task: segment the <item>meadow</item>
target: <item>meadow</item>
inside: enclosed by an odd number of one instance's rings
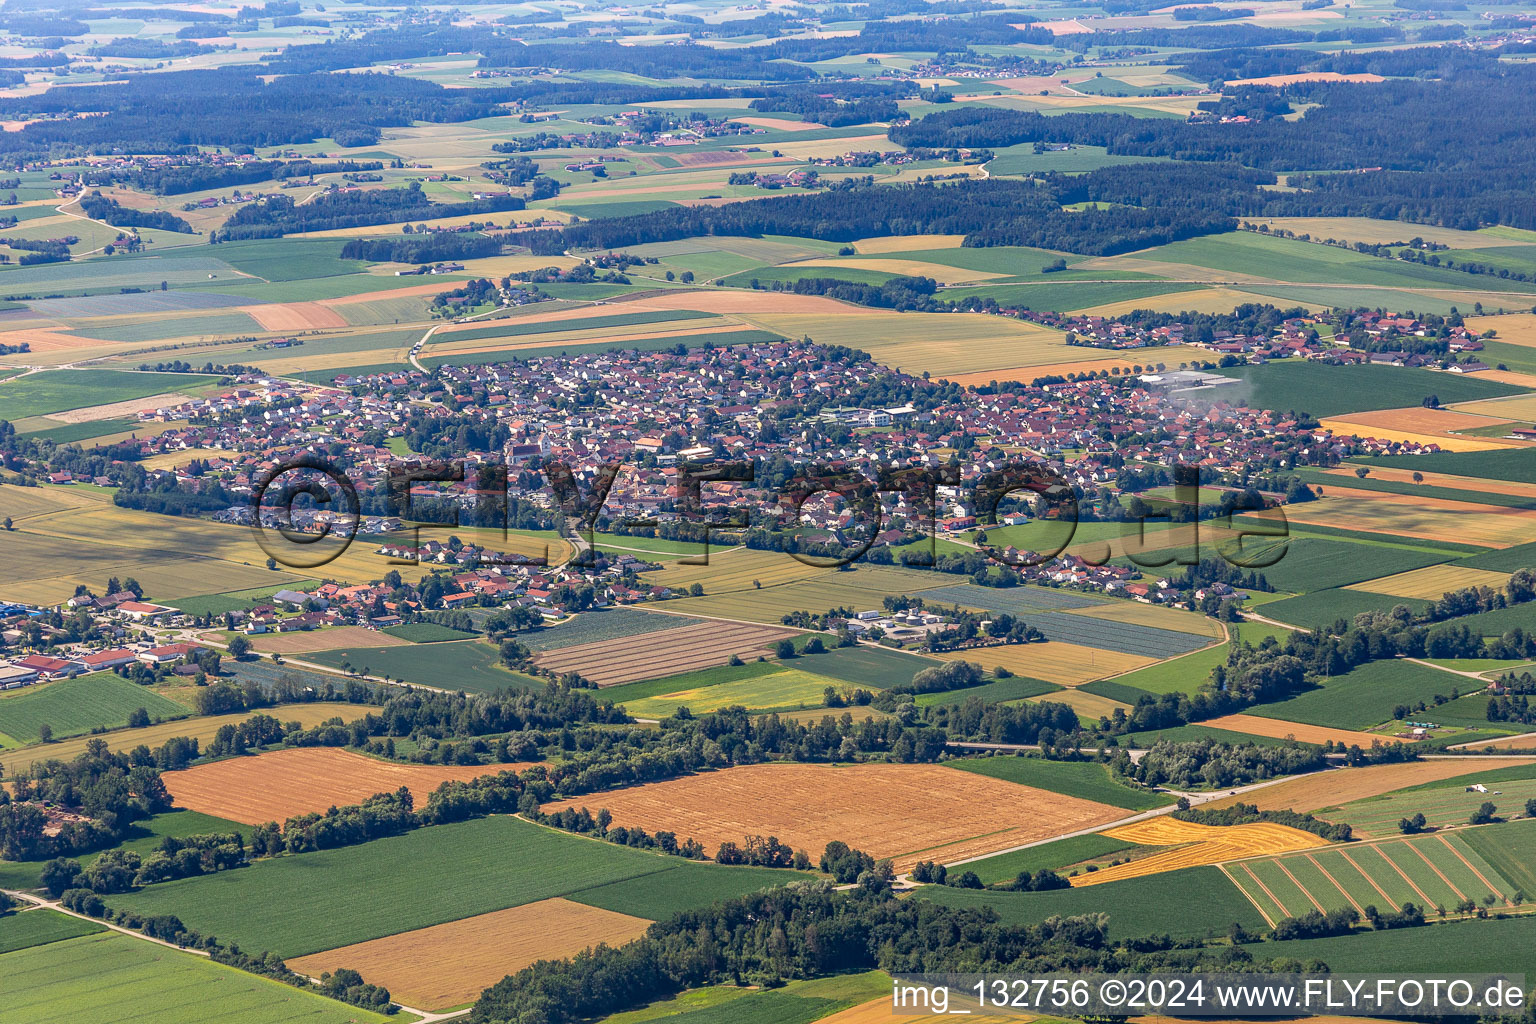
[[[197,374],[135,372],[111,370],[90,369],[86,370],[48,370],[0,382],[0,411],[6,419],[12,420],[139,399],[215,382],[217,378]]]
[[[1124,692],[1118,694],[1111,688],[1124,687],[1130,690],[1156,694],[1179,692],[1192,693],[1209,678],[1211,670],[1217,665],[1224,664],[1230,645],[1224,643],[1108,679],[1085,684],[1088,691],[1120,700],[1126,700]],[[1257,646],[1266,637],[1282,638],[1289,630],[1265,623],[1251,621],[1228,626],[1235,638]]]
[[[379,632],[413,643],[439,643],[472,639],[479,634],[467,632],[430,622],[414,622],[405,625],[389,627]]]
[[[191,714],[191,709],[148,688],[107,671],[44,683],[0,696],[0,741],[9,740],[8,746],[19,746],[40,740],[40,727],[47,725],[53,736],[60,739],[95,730],[116,728],[126,725],[130,714],[141,708],[147,711],[152,721],[185,717]]]
[[[131,937],[109,932],[50,943],[0,955],[0,970],[7,979],[8,996],[0,1005],[0,1024],[33,1024],[40,1020],[67,1020],[74,1024],[115,1024],[123,1019],[124,1006],[132,1006],[132,1019],[141,1024],[184,1024],[189,1005],[216,1006],[218,1018],[238,1024],[371,1024],[391,1019],[229,967],[189,953],[171,951]]]
[[[1224,934],[1234,922],[1253,932],[1261,930],[1265,923],[1253,905],[1218,868],[1204,866],[1092,886],[1039,893],[1015,893],[928,886],[918,891],[920,897],[949,907],[986,908],[996,912],[1004,924],[1024,925],[1038,923],[1049,917],[1109,913],[1109,935],[1116,941],[1154,934],[1167,934],[1179,939]]]
[[[1330,819],[1348,822],[1366,835],[1388,835],[1396,833],[1399,820],[1423,813],[1429,825],[1438,828],[1466,824],[1471,815],[1485,802],[1493,802],[1501,818],[1523,817],[1525,800],[1536,797],[1536,767],[1530,767],[1526,778],[1501,781],[1485,781],[1486,775],[1471,774],[1466,783],[1450,781],[1445,785],[1434,788],[1419,788],[1351,802],[1327,812]],[[1466,791],[1474,781],[1487,787],[1488,793]]]
[[[487,643],[472,640],[460,642],[384,647],[357,647],[306,653],[300,658],[340,670],[346,662],[354,672],[402,680],[406,682],[466,692],[489,693],[508,688],[543,688],[542,680],[501,667],[497,649]]]
[[[249,950],[272,950],[284,956],[303,955],[580,891],[613,882],[670,871],[685,861],[561,833],[505,815],[431,827],[357,846],[262,860],[245,869],[155,885],[134,894],[113,897],[108,903],[145,914],[175,913],[191,928],[232,941]],[[380,878],[398,879],[397,893],[381,900],[376,887]],[[747,892],[762,886],[762,877],[755,874],[739,875]],[[678,888],[675,912],[693,904],[686,888]],[[431,885],[424,885],[420,867],[433,864]]]
[[[916,673],[934,665],[932,660],[878,646],[858,645],[851,647],[834,649],[821,656],[817,656],[811,666],[817,674],[846,682],[869,687],[885,688],[894,683],[909,681]]]
[[[1396,705],[1413,705],[1420,701],[1428,702],[1438,695],[1449,696],[1453,690],[1477,689],[1477,682],[1442,671],[1398,659],[1366,663],[1342,675],[1323,679],[1319,687],[1283,701],[1255,706],[1248,712],[1255,716],[1350,729],[1364,729],[1389,720]],[[1435,717],[1433,708],[1411,717]]]
[[[782,670],[734,682],[723,682],[692,689],[671,692],[648,698],[627,700],[624,706],[630,714],[642,718],[664,718],[670,716],[684,706],[696,715],[738,705],[751,709],[799,709],[824,706],[824,692],[829,686],[839,691],[853,688],[839,681],[797,669]]]
[[[964,758],[945,762],[949,767],[1098,802],[1135,811],[1147,810],[1172,804],[1173,799],[1167,795],[1126,785],[1115,780],[1105,766],[1093,761],[1073,762],[1021,756],[995,756],[976,758]]]

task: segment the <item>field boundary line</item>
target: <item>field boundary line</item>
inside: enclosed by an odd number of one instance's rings
[[[1388,905],[1392,906],[1392,899],[1375,879],[1360,865],[1352,858],[1347,850],[1339,850],[1341,856],[1355,868],[1361,875],[1378,893]]]
[[[1399,865],[1384,853],[1379,844],[1374,848],[1378,855],[1384,861],[1407,883],[1420,898],[1424,900],[1426,906],[1435,906],[1434,902],[1420,889]]]
[[[1451,890],[1457,897],[1464,900],[1468,898],[1466,893],[1462,892],[1459,887],[1454,884],[1414,843],[1406,841],[1402,844],[1408,846]]]
[[[1479,869],[1474,865],[1442,834],[1434,836],[1443,844],[1481,881],[1492,891],[1498,893],[1506,906],[1512,906],[1509,897],[1503,891],[1501,887],[1493,885]]]
[[[1287,912],[1289,908],[1281,901],[1274,894],[1268,887],[1252,870],[1251,866],[1247,862],[1240,865],[1244,871],[1260,889],[1272,900],[1275,905],[1282,913]]]
[[[1276,923],[1241,882],[1235,877],[1225,864],[1218,865],[1218,867],[1222,872],[1255,908],[1271,929],[1275,927]]]
[[[1326,913],[1325,909],[1318,899],[1293,874],[1281,858],[1276,858],[1273,862],[1302,893],[1313,905],[1315,909],[1321,913]]]
[[[1363,915],[1365,910],[1354,898],[1315,857],[1313,853],[1309,852],[1304,855],[1324,876],[1332,884],[1338,889],[1355,909]]]

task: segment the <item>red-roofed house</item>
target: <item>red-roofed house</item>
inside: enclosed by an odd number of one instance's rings
[[[197,645],[186,643],[178,643],[152,648],[139,654],[137,659],[147,664],[164,664],[177,661],[200,649]]]
[[[130,664],[138,660],[135,652],[125,649],[112,649],[83,656],[80,660],[89,671],[97,671],[114,668],[123,665]]]

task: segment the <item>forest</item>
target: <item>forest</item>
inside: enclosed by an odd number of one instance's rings
[[[331,193],[299,205],[289,195],[269,196],[262,202],[245,205],[226,221],[223,228],[210,236],[210,241],[279,237],[288,233],[397,223],[408,221],[522,210],[524,203],[520,197],[506,196],[456,203],[434,203],[421,192],[419,182],[413,182],[410,188]]]
[[[1321,104],[1294,121],[1275,116],[1238,126],[1143,118],[1111,113],[1043,115],[1034,112],[972,107],[944,111],[889,130],[893,143],[934,149],[1000,147],[1036,141],[1104,146],[1111,154],[1246,166],[1271,171],[1304,167],[1317,171],[1371,171],[1351,174],[1311,173],[1290,179],[1305,191],[1264,194],[1261,210],[1253,210],[1232,190],[1213,197],[1222,213],[1279,216],[1371,216],[1470,229],[1491,223],[1536,228],[1536,201],[1527,184],[1536,174],[1536,108],[1528,100],[1536,86],[1536,68],[1484,58],[1447,61],[1455,72],[1444,81],[1391,80],[1380,83],[1307,82],[1283,87],[1239,90],[1223,104],[1241,113],[1271,106],[1277,97],[1293,104]],[[1423,69],[1423,56],[1397,55],[1406,70]]]
[[[819,193],[714,207],[673,208],[635,216],[600,219],[562,228],[519,233],[515,239],[542,255],[558,254],[572,247],[606,249],[704,235],[740,235],[783,234],[837,241],[879,236],[937,233],[966,234],[966,246],[1021,245],[1097,255],[1112,255],[1187,238],[1232,230],[1237,224],[1229,215],[1209,211],[1207,202],[1167,187],[1168,166],[1158,165],[1158,171],[1123,166],[1076,176],[1050,176],[1042,183],[999,179],[903,185],[838,185]],[[1244,182],[1266,176],[1234,169],[1230,174],[1203,169],[1189,171],[1189,178],[1238,190]],[[1143,199],[1150,205],[1064,211],[1061,205],[1090,199],[1132,203]]]

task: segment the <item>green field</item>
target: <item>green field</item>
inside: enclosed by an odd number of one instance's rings
[[[18,432],[20,436],[32,438],[45,438],[60,444],[84,441],[133,430],[138,423],[137,419],[119,418],[87,421],[78,423],[69,423],[42,429],[30,429]],[[31,421],[46,423],[50,420]]]
[[[1371,611],[1387,612],[1397,605],[1403,605],[1416,612],[1428,608],[1429,602],[1421,600],[1347,589],[1330,589],[1272,602],[1263,606],[1262,613],[1266,617],[1312,629],[1327,628],[1340,618],[1350,622],[1358,614]]]
[[[0,917],[0,954],[7,953],[103,931],[103,926],[50,910],[39,909],[17,910]]]
[[[1257,569],[1276,590],[1299,594],[1331,589],[1429,566],[1448,560],[1449,554],[1437,555],[1429,552],[1316,537],[1291,537],[1273,565]],[[1273,555],[1270,550],[1260,549],[1254,552],[1256,559],[1265,560]]]
[[[900,682],[909,682],[916,673],[936,664],[932,660],[877,646],[860,645],[855,647],[837,648],[815,659],[814,666],[817,673],[850,683],[881,688]]]
[[[1536,450],[1525,448],[1516,448],[1478,452],[1445,452],[1414,456],[1389,456],[1365,458],[1354,460],[1365,464],[1418,470],[1428,473],[1439,473],[1506,481],[1536,483]]]
[[[1255,706],[1248,712],[1262,717],[1346,729],[1365,729],[1389,720],[1396,705],[1429,701],[1437,695],[1450,696],[1453,689],[1467,690],[1477,688],[1477,681],[1398,659],[1366,663],[1342,675],[1322,679],[1320,687],[1283,701]],[[1421,714],[1433,718],[1433,709]]]
[[[1196,290],[1201,286],[1193,284],[1134,281],[1085,281],[1059,280],[1054,273],[1049,279],[1034,283],[1000,283],[944,290],[945,298],[957,299],[972,296],[981,299],[992,298],[1003,306],[1017,306],[1033,310],[1064,312],[1089,309],[1096,306],[1125,301],[1153,298],[1163,295]],[[1133,353],[1125,353],[1126,366],[1158,360],[1153,350],[1138,350]],[[1111,276],[1120,276],[1122,272],[1110,272]]]
[[[1511,884],[1528,894],[1536,891],[1536,822],[1526,820],[1471,829],[1460,834],[1469,846],[1476,851]]]
[[[401,646],[341,649],[303,654],[301,659],[340,669],[344,660],[355,671],[402,680],[411,683],[469,692],[489,693],[508,688],[543,688],[543,681],[504,668],[500,665],[498,651],[487,643],[475,640],[449,644],[425,644],[412,647]]]
[[[466,632],[431,622],[415,622],[388,628],[381,631],[389,635],[415,643],[435,643],[473,639],[477,634]]]
[[[997,155],[986,166],[990,175],[1014,175],[1045,171],[1068,173],[1082,172],[1119,164],[1145,162],[1150,158],[1112,155],[1104,147],[1079,145],[1067,150],[1036,153],[1032,142],[997,149]],[[1107,82],[1131,90],[1129,94],[1137,94],[1134,88],[1111,79],[1095,80],[1102,88]],[[1083,91],[1091,83],[1079,83],[1078,88]]]
[[[166,836],[183,837],[192,835],[249,831],[247,826],[190,810],[172,810],[132,824],[127,828],[122,842],[115,848],[135,852],[145,857],[156,848]],[[38,889],[40,884],[40,873],[45,861],[0,861],[0,888],[21,889]],[[91,853],[78,856],[82,864],[89,865],[98,854]]]
[[[1492,550],[1459,560],[1457,564],[1478,568],[1509,572],[1522,568],[1536,567],[1536,541],[1500,550]]]
[[[229,312],[187,317],[161,317],[152,321],[118,327],[101,327],[72,331],[74,335],[107,341],[125,343],[139,343],[170,338],[213,336],[231,337],[254,334],[262,330],[260,324],[247,313]]]
[[[1310,484],[1323,486],[1325,495],[1327,486],[1344,486],[1351,490],[1363,490],[1457,501],[1511,508],[1536,508],[1536,498],[1414,483],[1409,481],[1389,480],[1372,477],[1348,479],[1332,473],[1298,467],[1294,472],[1297,477]],[[1345,462],[1342,468],[1348,468],[1352,464]],[[1507,426],[1499,429],[1507,430]]]
[[[560,332],[646,325],[650,324],[714,318],[716,314],[690,310],[660,310],[576,318],[565,320],[544,320],[528,323],[518,322],[514,319],[506,321],[488,321],[488,326],[444,334],[434,339],[440,344],[444,344],[503,337],[517,337]]]
[[[1155,849],[1110,838],[1100,834],[1090,834],[1046,843],[968,863],[954,869],[957,873],[966,870],[973,870],[984,883],[989,885],[1012,880],[1022,871],[1058,870],[1089,861],[1105,861],[1124,851]]]
[[[1452,625],[1465,625],[1477,634],[1485,636],[1500,636],[1509,630],[1517,628],[1529,631],[1536,627],[1536,604],[1526,602],[1491,611],[1459,617],[1445,621]]]
[[[1315,960],[1326,962],[1333,971],[1343,973],[1372,973],[1411,974],[1529,971],[1536,967],[1536,918],[1523,916],[1504,920],[1466,921],[1416,928],[1381,931],[1318,939],[1296,940],[1250,947],[1257,956],[1295,958],[1303,963]]]
[[[339,239],[263,239],[224,242],[217,248],[218,258],[244,273],[268,282],[304,282],[319,278],[356,274],[367,266],[363,262],[340,259],[340,253],[347,241]],[[284,297],[272,301],[295,301]],[[385,287],[398,287],[396,282]]]
[[[110,370],[90,369],[86,370],[49,370],[0,382],[0,418],[15,421],[23,418],[143,398],[214,382],[217,378],[202,375],[173,373],[147,373]]]
[[[139,1024],[187,1024],[189,1006],[204,1007],[196,1019],[229,1021],[233,1024],[348,1024],[386,1021],[391,1019],[216,963],[190,953],[177,952],[117,933],[104,933],[49,943],[0,956],[0,975],[6,978],[7,996],[0,1003],[0,1024],[37,1024],[42,1021],[67,1021],[71,1024],[119,1024],[128,1018]]]
[[[1438,916],[1439,907],[1451,911],[1465,898],[1482,903],[1486,896],[1494,896],[1494,906],[1507,907],[1514,889],[1457,834],[1413,837],[1348,847],[1334,847],[1281,857],[1247,860],[1226,867],[1236,883],[1272,920],[1300,916],[1320,906],[1326,910],[1374,907],[1385,909],[1412,902],[1431,916]]]
[[[685,907],[701,906],[723,899],[732,898],[754,890],[814,878],[810,874],[782,869],[728,867],[673,858],[675,866],[661,872],[622,880],[582,890],[568,896],[573,901],[621,913],[653,920],[664,920]]]
[[[1224,934],[1234,922],[1255,933],[1266,926],[1251,902],[1216,867],[1197,867],[1081,888],[1035,893],[1015,893],[930,886],[918,890],[921,897],[949,906],[993,909],[1005,924],[1034,924],[1053,916],[1069,916],[1104,912],[1110,914],[1109,933],[1116,940],[1166,933],[1176,938]]]
[[[962,759],[945,762],[949,767],[1135,811],[1165,806],[1174,802],[1170,796],[1125,785],[1115,780],[1104,765],[1090,761],[1059,761],[1027,756],[994,756]]]
[[[1351,412],[1418,406],[1426,396],[1438,396],[1443,404],[1518,394],[1521,388],[1489,380],[1403,367],[1364,365],[1331,366],[1316,362],[1285,360],[1256,366],[1233,367],[1216,372],[1243,380],[1249,385],[1243,397],[1251,406],[1279,411],[1307,412],[1316,417],[1336,416]],[[1427,471],[1460,472],[1466,475],[1486,475],[1432,465],[1427,461],[1448,458],[1443,455],[1395,456],[1381,462],[1386,465],[1402,465]],[[1505,453],[1467,453],[1473,456]],[[1536,473],[1536,459],[1528,460]]]
[[[273,950],[288,958],[461,918],[678,869],[691,862],[572,836],[505,815],[429,828],[356,846],[263,860],[247,868],[156,885],[133,894],[111,897],[109,904],[145,914],[175,913],[190,928],[236,942],[249,951]],[[672,911],[696,904],[687,886],[677,886]],[[741,893],[761,888],[765,876],[755,872],[741,875]],[[380,879],[395,879],[388,896],[380,898]],[[770,877],[791,881],[791,873],[779,872]]]
[[[1141,258],[1221,270],[1239,268],[1246,274],[1265,277],[1277,282],[1375,286],[1389,288],[1452,288],[1507,291],[1531,291],[1535,286],[1479,275],[1371,256],[1342,248],[1252,232],[1239,231],[1171,243],[1136,255]]]
[[[108,672],[99,672],[70,679],[38,684],[0,698],[0,740],[9,737],[17,746],[40,740],[40,726],[48,724],[54,737],[60,739],[102,728],[126,726],[129,714],[143,707],[153,720],[184,717],[190,714],[190,709],[143,686]]]
[[[915,702],[919,707],[960,705],[974,697],[989,703],[997,703],[1025,699],[1059,691],[1063,688],[1055,684],[1023,676],[1014,675],[972,687],[955,690],[917,695]]]

